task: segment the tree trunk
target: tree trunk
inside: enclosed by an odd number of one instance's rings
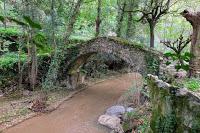
[[[31,89],[34,90],[35,88],[37,77],[37,54],[36,56],[37,52],[36,54],[36,48],[35,44],[30,44],[32,45],[31,48],[31,57],[32,55],[31,60],[31,80],[30,85],[31,83]]]
[[[196,26],[193,26],[193,32],[191,46],[191,53],[192,53],[194,57],[191,59],[190,63],[190,67],[189,76],[192,77],[200,77],[200,25]]]
[[[101,19],[101,8],[102,0],[98,0],[98,5],[97,12],[96,25],[96,35],[94,36],[98,37],[100,33],[100,29]]]
[[[128,39],[133,36],[133,29],[134,31],[133,26],[133,21],[132,23],[133,19],[133,15],[131,11],[130,13],[129,11],[128,16],[127,28],[126,35],[127,40]]]
[[[126,38],[129,39],[134,36],[135,30],[135,24],[133,23],[133,19],[134,13],[132,11],[139,9],[138,8],[138,2],[134,0],[129,0],[128,3],[127,8],[128,6],[128,9],[130,12],[128,12],[128,18],[127,25],[126,34]]]
[[[31,73],[30,77],[31,75],[30,79],[31,77],[30,81],[31,89],[34,90],[37,82],[38,67],[37,66],[37,57],[36,44],[34,44],[32,40],[33,40],[33,37],[35,33],[35,31],[32,27],[30,30],[30,40],[31,38],[30,44],[31,60]],[[32,20],[34,20],[36,16],[35,11],[35,9],[33,1],[30,1],[30,16]]]
[[[29,69],[30,73],[30,78],[29,76],[30,80],[30,84],[31,90],[34,90],[36,85],[37,77],[37,55],[36,46],[31,40],[30,43],[30,71]],[[33,28],[30,32],[30,38],[32,41],[33,37],[33,33],[34,35],[33,31],[34,33]]]
[[[193,56],[190,61],[190,65],[189,76],[192,77],[200,77],[200,12],[194,13],[188,12],[190,11],[185,10],[185,11],[181,13],[182,16],[186,18],[186,20],[190,22],[193,27],[193,31],[191,45],[191,52],[193,55]]]
[[[55,21],[55,11],[53,10],[55,10],[54,6],[55,4],[55,0],[52,0],[51,3],[51,19],[52,23],[51,21],[52,29],[52,41],[51,42],[54,49],[56,48],[56,44],[55,35],[55,24],[56,26]]]
[[[64,41],[64,43],[60,45],[56,46],[55,53],[53,57],[52,56],[52,61],[47,74],[46,77],[45,82],[43,84],[43,88],[48,89],[54,89],[58,74],[58,71],[61,63],[64,58],[65,48],[64,49],[65,44],[68,44],[69,38],[71,34],[73,31],[73,27],[75,23],[77,18],[80,11],[80,7],[83,1],[84,0],[78,0],[74,8],[74,10],[70,18],[69,17],[69,22],[66,27],[66,31]]]
[[[30,88],[31,76],[31,55],[30,42],[30,38],[31,40],[30,34],[27,34],[27,48],[28,52],[27,59],[28,73],[28,84]],[[27,31],[30,32],[29,28]]]
[[[19,77],[18,75],[19,78],[18,83],[19,81],[18,85],[18,89],[21,90],[22,88],[22,84],[23,76],[22,71],[23,67],[20,65],[22,65],[21,58],[22,49],[22,45],[23,41],[22,43],[23,38],[21,37],[19,38],[20,42],[19,40],[18,54],[18,73]]]
[[[118,7],[119,5],[118,14],[117,29],[116,31],[117,37],[121,37],[121,31],[122,25],[124,18],[125,13],[126,1],[124,1],[122,9],[121,9],[119,4]]]
[[[6,0],[4,0],[3,6],[4,10],[4,16],[7,16],[6,9]],[[4,22],[4,28],[6,29],[7,28],[6,19]]]
[[[76,4],[73,12],[72,15],[69,19],[69,24],[67,26],[65,37],[65,43],[67,43],[72,32],[73,32],[73,28],[75,23],[80,11],[80,7],[83,1],[84,0],[78,0]]]
[[[150,24],[149,22],[150,28],[150,47],[152,48],[156,47],[154,46],[155,40],[155,32],[154,34],[155,29],[155,25],[152,21]]]

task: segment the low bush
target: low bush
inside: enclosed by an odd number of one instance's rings
[[[23,33],[18,29],[16,28],[5,28],[7,29],[3,28],[0,28],[0,35],[3,36],[1,35],[8,36],[17,36],[21,34]]]
[[[23,54],[19,56],[18,55],[17,53],[13,52],[9,53],[7,53],[1,56],[0,59],[0,69],[3,70],[7,70],[15,68],[13,66],[19,61],[19,57],[20,57],[20,61],[23,62],[25,62],[27,56],[24,54]]]
[[[191,78],[193,79],[188,79],[184,82],[184,86],[189,89],[193,91],[196,91],[200,89],[200,79],[199,79]]]

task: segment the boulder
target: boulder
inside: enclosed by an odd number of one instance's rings
[[[113,106],[107,109],[106,112],[107,115],[120,117],[120,116],[126,112],[126,110],[124,106],[116,105],[117,106]]]
[[[120,118],[119,118],[115,116],[105,115],[103,115],[99,117],[98,121],[100,124],[105,126],[113,130],[118,133],[123,133],[123,129],[121,124],[119,123],[121,122]]]

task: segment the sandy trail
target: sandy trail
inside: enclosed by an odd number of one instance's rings
[[[103,82],[93,85],[89,87],[85,90],[81,92],[76,95],[70,100],[65,102],[56,110],[48,114],[45,114],[41,116],[35,117],[24,122],[11,128],[4,131],[3,133],[108,133],[109,131],[106,127],[100,126],[97,122],[98,117],[109,107],[114,104],[117,100],[132,84],[133,80],[137,80],[135,74],[126,74],[119,77],[112,79],[107,80]]]

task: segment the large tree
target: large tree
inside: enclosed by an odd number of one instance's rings
[[[117,23],[116,32],[118,37],[127,37],[125,38],[129,39],[134,36],[133,35],[135,30],[135,26],[134,19],[136,17],[136,13],[138,13],[134,11],[137,10],[139,5],[139,1],[137,0],[118,0],[117,2],[118,8]]]
[[[142,17],[139,19],[144,22],[145,22],[146,20],[149,25],[150,31],[150,47],[154,47],[155,39],[155,29],[156,25],[161,17],[166,14],[168,13],[170,6],[172,0],[148,0],[144,2],[143,3],[143,8],[138,11],[142,13]]]
[[[190,12],[187,10],[186,10],[180,14],[185,18],[186,18],[186,20],[190,22],[193,28],[192,40],[191,45],[191,52],[193,55],[193,56],[190,62],[190,67],[189,76],[194,77],[200,77],[200,12],[195,12],[197,13]]]
[[[137,21],[134,21],[134,18],[136,14],[133,12],[134,10],[138,9],[139,3],[139,1],[137,0],[128,0],[127,9],[126,8],[127,16],[127,23],[126,34],[126,38],[129,39],[134,36],[135,31],[135,27],[136,23],[135,22]]]
[[[117,22],[117,26],[116,33],[118,37],[121,37],[122,27],[123,22],[125,15],[125,10],[126,6],[127,2],[126,4],[127,1],[126,0],[122,0],[121,2],[121,0],[117,0],[118,10]]]
[[[63,40],[64,42],[58,46],[56,46],[55,54],[54,55],[52,59],[51,65],[50,65],[44,84],[43,82],[43,87],[47,89],[53,89],[53,88],[55,85],[56,79],[57,81],[58,70],[62,61],[64,57],[64,53],[66,43],[67,44],[69,44],[69,38],[71,34],[73,31],[74,25],[79,14],[81,5],[82,5],[83,1],[84,0],[78,0],[75,4],[71,15],[70,15],[68,24],[66,26],[66,30],[64,40]]]
[[[55,13],[55,0],[51,0],[51,25],[52,31],[51,29],[52,33],[52,37],[51,40],[52,38],[51,42],[54,49],[56,46],[56,40],[55,35],[55,31],[56,27],[55,29],[56,25],[55,18],[56,18]]]
[[[94,36],[98,37],[100,33],[101,17],[102,12],[101,14],[102,10],[102,0],[98,0],[97,14],[96,23],[96,35]]]

